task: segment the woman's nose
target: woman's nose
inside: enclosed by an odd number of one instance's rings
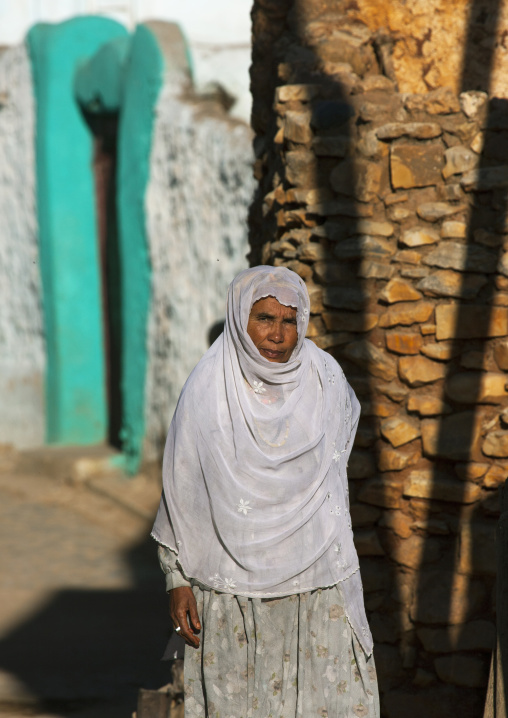
[[[268,338],[271,340],[278,343],[283,341],[284,334],[283,333],[283,328],[281,324],[276,322],[271,326]]]

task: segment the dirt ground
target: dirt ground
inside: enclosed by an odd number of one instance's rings
[[[96,718],[129,718],[136,707],[138,688],[157,688],[169,682],[169,664],[160,660],[167,640],[169,624],[163,578],[156,559],[156,545],[148,536],[161,492],[157,467],[151,466],[130,480],[110,468],[111,451],[104,449],[47,449],[21,453],[0,446],[0,717],[17,716]]]

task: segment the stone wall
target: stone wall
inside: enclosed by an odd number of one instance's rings
[[[45,347],[43,327],[37,226],[36,219],[34,139],[35,113],[30,65],[26,45],[21,45],[4,51],[0,57],[0,385],[0,443],[12,443],[22,448],[43,444],[45,432],[44,382],[45,368]]]
[[[385,73],[390,57],[381,62],[372,34],[365,25],[324,7],[321,14],[306,12],[311,4],[260,0],[254,4],[253,85],[257,196],[251,211],[251,262],[289,266],[305,280],[311,297],[311,317],[308,336],[340,361],[362,404],[362,417],[349,468],[352,514],[383,697],[383,713],[388,716],[481,715],[494,636],[495,529],[498,513],[497,488],[508,476],[508,415],[507,408],[508,328],[508,229],[506,207],[508,127],[504,102],[475,91],[458,95],[445,87],[423,94],[400,94]]]

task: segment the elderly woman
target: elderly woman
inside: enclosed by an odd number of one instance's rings
[[[305,338],[309,317],[309,298],[304,282],[287,268],[259,267],[242,271],[229,286],[225,330],[200,361],[185,384],[168,435],[163,464],[163,494],[152,534],[159,544],[159,558],[166,575],[172,623],[186,642],[184,668],[186,718],[307,718],[378,717],[379,707],[371,637],[365,614],[358,560],[352,537],[346,469],[359,417],[359,404],[336,361]]]

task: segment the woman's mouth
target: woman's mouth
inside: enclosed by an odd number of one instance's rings
[[[270,359],[274,359],[279,358],[285,353],[281,351],[280,351],[265,349],[266,348],[261,348],[260,350],[266,358]]]

